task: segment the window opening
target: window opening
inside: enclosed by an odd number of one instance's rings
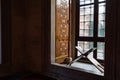
[[[104,61],[105,49],[104,45],[105,47],[105,41],[104,43],[105,35],[105,9],[106,1],[104,0],[79,0],[79,5],[77,14],[78,13],[80,13],[76,16],[79,16],[79,19],[76,19],[79,21],[77,21],[79,25],[76,28],[77,33],[75,34],[77,34],[76,39],[76,46],[80,46],[83,50],[84,51],[85,51],[91,48],[95,48],[94,47],[98,49],[96,50],[95,50],[91,56],[95,56],[93,57],[103,63]],[[80,53],[77,51],[76,57],[78,57]],[[84,62],[87,60],[83,60]]]
[[[93,60],[95,59],[96,64],[94,64],[94,68],[95,67],[97,63],[97,65],[100,69],[101,67],[101,72],[103,72],[102,76],[104,73],[104,69],[103,67],[99,62],[104,64],[105,46],[105,41],[104,43],[105,35],[105,9],[106,1],[104,0],[77,0],[77,4],[79,4],[79,6],[73,5],[76,6],[76,16],[74,16],[77,25],[75,27],[75,46],[81,47],[81,51],[83,52],[87,52],[88,51],[93,49],[91,48],[97,48],[91,52],[88,58],[90,61],[91,59]],[[54,58],[52,62],[60,64],[68,64],[73,61],[81,55],[81,54],[76,48],[75,51],[77,52],[71,53],[70,50],[70,46],[73,44],[70,44],[70,30],[71,24],[70,19],[71,19],[74,17],[70,14],[74,13],[70,11],[72,11],[71,4],[71,0],[55,0],[55,34],[54,32],[55,37],[52,36],[52,38],[55,38],[55,46],[50,46],[53,47],[55,52],[55,53],[52,58]],[[83,64],[84,66],[83,61],[85,64],[87,61],[87,59],[83,57],[81,61],[80,59],[77,63],[77,65],[75,62],[75,66]],[[70,55],[76,55],[75,57]],[[99,70],[98,73],[99,75]],[[86,67],[82,67],[84,68]],[[82,60],[82,63],[81,62]],[[80,66],[79,67],[80,69]]]

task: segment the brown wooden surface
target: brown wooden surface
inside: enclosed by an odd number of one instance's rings
[[[56,11],[55,10],[56,16],[55,14],[56,19],[55,26],[55,45],[56,43],[55,48],[55,60],[56,58],[55,62],[59,63],[63,62],[66,57],[68,57],[69,53],[69,30],[70,26],[68,22],[69,18],[69,5],[70,7],[69,2],[66,6],[65,4],[67,4],[65,2],[61,0],[62,1],[56,0],[56,5],[55,9]],[[59,1],[60,3],[61,4],[57,4]],[[57,57],[61,57],[62,58],[57,58]],[[68,1],[70,0],[66,0]]]

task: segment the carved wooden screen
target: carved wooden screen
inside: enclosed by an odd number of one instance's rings
[[[56,50],[55,55],[55,62],[59,63],[63,62],[63,61],[67,56],[68,58],[69,52],[69,26],[70,28],[69,23],[69,18],[70,14],[69,16],[70,10],[69,12],[70,8],[70,4],[69,6],[70,2],[70,0],[56,0],[56,47],[55,52]]]

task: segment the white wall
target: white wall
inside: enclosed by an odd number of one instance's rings
[[[55,0],[51,0],[51,62],[54,63],[55,61]]]

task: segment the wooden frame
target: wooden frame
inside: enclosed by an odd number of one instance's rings
[[[11,24],[11,19],[10,21],[11,17],[10,19],[11,15],[10,0],[4,1],[6,0],[1,0],[1,32],[2,36],[1,34],[2,38],[1,36],[2,41],[1,39],[2,47],[1,45],[2,49],[2,64],[10,64],[11,60],[10,62],[11,58],[10,60],[11,52],[11,47],[10,49],[11,45],[11,34],[10,36],[11,30],[10,26]]]
[[[51,31],[50,27],[46,29],[46,34],[45,34],[47,37],[45,39],[47,43],[45,44],[47,44],[47,48],[44,50],[46,51],[45,54],[46,55],[45,58],[45,62],[44,60],[45,66],[44,64],[45,69],[44,74],[47,75],[54,77],[58,79],[60,79],[60,78],[64,80],[81,80],[79,79],[84,80],[119,80],[120,78],[119,73],[120,75],[120,73],[119,69],[120,70],[119,66],[120,66],[119,62],[120,58],[119,50],[120,46],[119,43],[120,43],[119,41],[120,37],[118,37],[119,31],[120,33],[120,29],[119,25],[120,21],[118,21],[120,16],[119,14],[120,12],[118,5],[119,7],[120,5],[119,6],[120,1],[118,0],[107,0],[106,3],[107,4],[106,7],[107,8],[106,15],[107,13],[106,20],[106,34],[105,43],[108,45],[105,45],[106,49],[105,54],[106,52],[105,57],[105,64],[108,64],[106,65],[105,66],[105,76],[103,77],[95,75],[80,71],[73,70],[65,68],[58,66],[60,67],[51,64],[50,61],[50,56],[52,55],[48,54],[50,51],[50,35]],[[48,11],[46,11],[50,13],[50,4],[49,0],[47,3],[48,4],[47,7]],[[50,15],[46,14],[49,17],[48,24],[45,25],[49,26],[50,25],[50,21],[51,21]],[[72,25],[76,25],[75,22],[75,18],[72,22]],[[74,3],[75,4],[77,0],[72,0]],[[73,39],[74,37],[74,35],[70,35],[72,36]],[[76,12],[75,14],[71,14],[75,16]],[[73,47],[71,46],[71,48],[75,48]],[[46,71],[46,67],[47,65],[47,69]],[[75,8],[74,11],[76,11]],[[72,43],[74,44],[73,41]],[[74,31],[73,33],[75,33]]]
[[[0,76],[3,76],[12,74],[11,71],[11,66],[12,68],[11,63],[12,63],[11,60],[12,62],[11,57],[11,32],[10,34],[11,30],[10,27],[11,29],[11,0],[1,0],[1,41],[2,45],[1,43],[2,50],[1,55],[2,53],[2,63],[0,65]]]
[[[103,3],[106,1],[100,2],[97,1],[99,0],[94,0],[94,18],[93,16],[94,20],[94,29],[93,33],[94,31],[93,37],[91,37],[79,36],[79,25],[80,19],[78,17],[80,13],[79,9],[80,7],[80,6],[79,2],[80,4],[79,0],[77,0],[76,3],[77,3],[76,8],[76,30],[75,37],[76,35],[75,42],[76,47],[77,45],[77,41],[91,41],[95,44],[92,45],[95,47],[97,47],[97,42],[105,42],[105,37],[98,37],[98,7],[99,3]],[[94,58],[97,59],[97,50],[95,50],[94,53]],[[100,62],[103,64],[104,64],[104,60],[97,60]],[[83,62],[89,62],[85,60],[87,59],[80,60]],[[77,57],[77,53],[76,55],[75,57]],[[75,52],[76,54],[77,52],[78,51]],[[86,5],[85,3],[84,6]],[[91,2],[91,4],[92,4],[92,3]],[[96,28],[96,26],[97,26],[97,27]]]

